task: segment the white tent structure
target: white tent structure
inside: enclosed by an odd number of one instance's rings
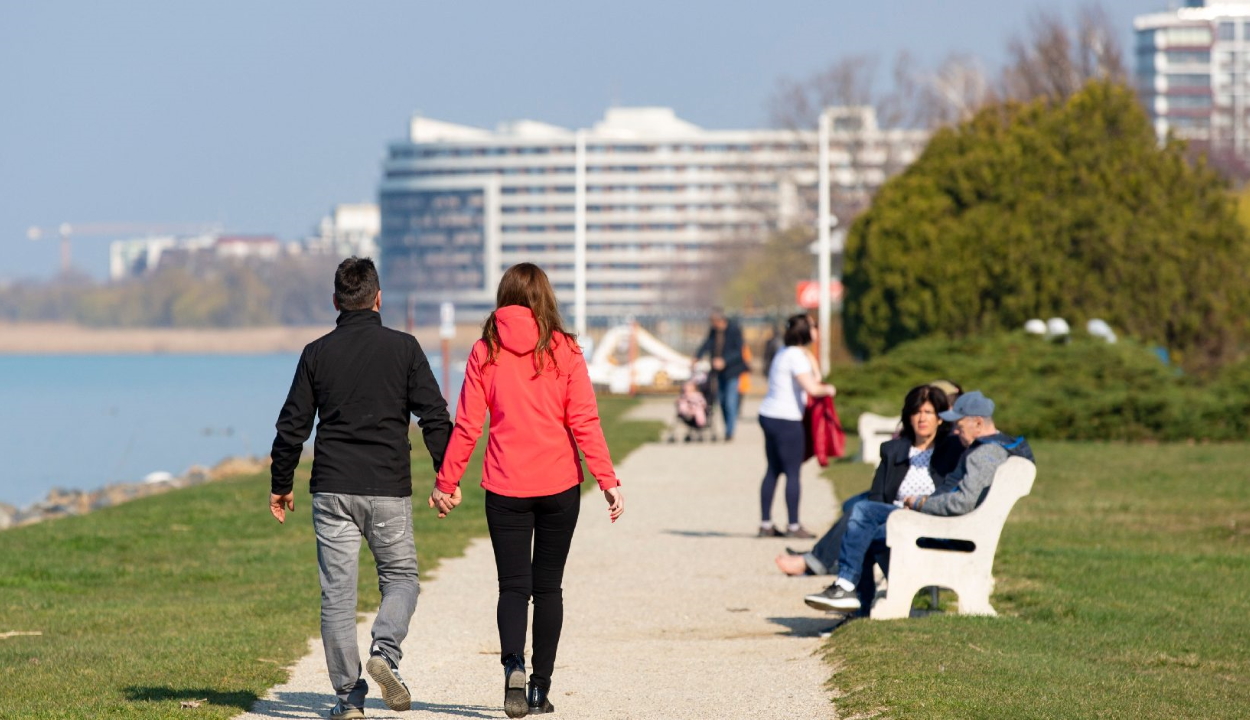
[[[614,326],[601,338],[588,364],[590,379],[596,385],[606,386],[611,393],[627,393],[633,388],[646,388],[663,389],[688,380],[691,376],[692,358],[674,350],[660,341],[647,331],[632,324]]]

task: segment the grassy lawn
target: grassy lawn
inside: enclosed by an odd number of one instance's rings
[[[296,476],[296,514],[282,527],[268,515],[268,476],[245,476],[149,498],[86,515],[0,532],[0,636],[11,631],[38,631],[43,635],[0,638],[0,718],[163,718],[168,717],[227,718],[249,708],[266,689],[287,679],[286,667],[306,653],[308,638],[318,635],[319,588],[305,464]],[[470,539],[486,533],[480,486],[480,453],[462,483],[466,502],[442,522],[423,503],[434,476],[422,444],[414,439],[414,523],[423,578],[444,558],[460,555]],[[605,397],[599,404],[611,451],[618,461],[639,445],[656,437],[658,425],[621,420],[632,401]],[[362,549],[361,610],[377,606],[376,575],[367,549]],[[195,711],[181,710],[179,700],[208,699],[207,705]]]
[[[855,621],[834,632],[826,647],[838,709],[843,717],[927,718],[1250,718],[1250,491],[1247,487],[1249,445],[1145,445],[1038,442],[1039,473],[1031,495],[1018,502],[1004,531],[995,564],[997,618],[964,618],[954,614],[887,622]],[[871,470],[838,465],[834,472],[840,498],[865,489]]]

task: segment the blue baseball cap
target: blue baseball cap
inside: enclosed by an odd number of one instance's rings
[[[939,414],[940,419],[952,422],[968,416],[992,418],[995,407],[994,402],[979,391],[972,391],[959,396],[950,410],[945,411]]]

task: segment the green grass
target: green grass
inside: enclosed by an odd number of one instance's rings
[[[318,634],[319,592],[314,538],[309,517],[308,467],[302,466],[296,478],[296,513],[281,527],[268,515],[268,476],[245,476],[136,501],[82,516],[0,532],[0,631],[39,631],[43,635],[0,638],[0,718],[163,718],[168,717],[227,718],[245,710],[270,687],[287,679],[286,667],[305,654],[307,639]],[[464,504],[444,521],[423,505],[434,475],[421,443],[414,439],[414,525],[423,579],[444,558],[460,555],[470,539],[485,534],[479,453],[463,481]],[[618,461],[642,443],[656,437],[657,425],[622,421],[632,401],[604,397],[599,404],[613,458]],[[362,549],[360,592],[362,611],[377,606],[376,572],[367,549]],[[180,700],[208,699],[207,705],[195,711],[180,710]]]
[[[843,717],[938,718],[1246,718],[1250,713],[1250,494],[1245,487],[1250,445],[1148,445],[1036,442],[1039,470],[1033,492],[1016,505],[1004,530],[995,565],[996,591],[992,599],[999,618],[962,617],[952,614],[889,622],[854,621],[836,631],[825,646],[838,708]],[[834,472],[841,498],[867,487],[872,469],[838,465]]]

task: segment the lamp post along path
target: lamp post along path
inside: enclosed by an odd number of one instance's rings
[[[828,371],[831,359],[830,348],[830,334],[832,307],[830,295],[832,279],[832,245],[831,228],[838,221],[831,213],[831,188],[829,168],[829,148],[831,121],[829,110],[825,108],[819,116],[818,137],[818,162],[819,192],[817,240],[819,299],[818,319],[819,343],[819,359],[821,366],[821,374]]]
[[[586,202],[586,141],[584,129],[576,132],[574,247],[574,311],[575,333],[582,338],[586,332],[587,273]]]

